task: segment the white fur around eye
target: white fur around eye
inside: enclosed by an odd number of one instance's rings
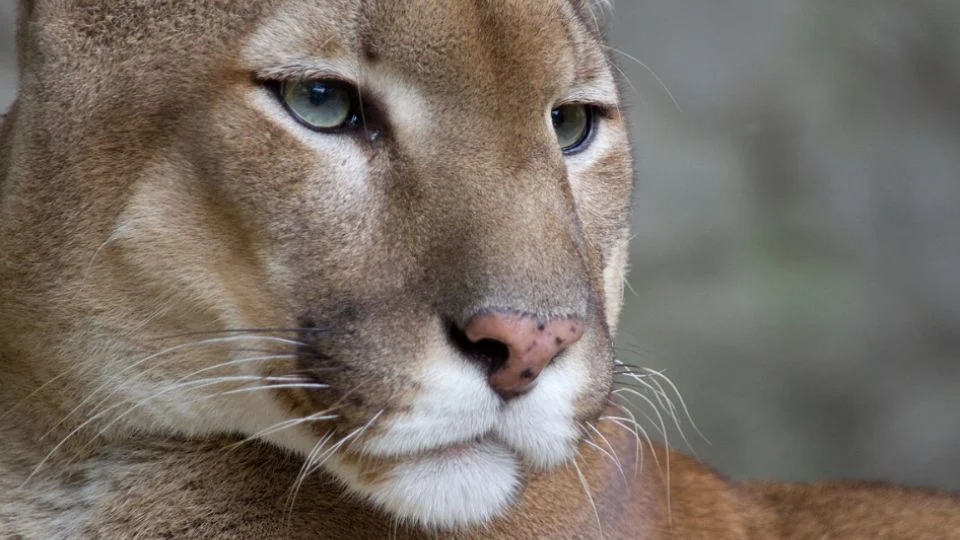
[[[581,151],[565,156],[568,172],[572,179],[585,172],[602,157],[609,153],[615,138],[611,132],[620,128],[599,115],[594,120],[593,132],[592,138],[586,143],[586,147]]]

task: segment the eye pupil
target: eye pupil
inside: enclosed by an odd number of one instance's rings
[[[585,147],[592,131],[595,109],[589,105],[573,103],[554,108],[550,114],[552,126],[557,138],[558,143],[564,154],[574,154]]]
[[[326,83],[318,82],[313,84],[312,88],[310,89],[309,98],[311,105],[317,106],[321,106],[326,103],[329,98],[330,98],[333,91]]]
[[[551,116],[552,122],[554,129],[558,128],[563,124],[565,117],[563,110],[558,108],[551,111]]]
[[[278,89],[278,96],[289,113],[299,122],[316,131],[330,132],[345,129],[353,129],[357,125],[353,119],[356,115],[358,94],[355,88],[341,81],[329,80],[292,80],[282,81]]]

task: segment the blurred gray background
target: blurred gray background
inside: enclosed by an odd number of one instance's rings
[[[631,107],[637,176],[631,282],[618,342],[622,360],[664,372],[678,386],[707,443],[682,421],[694,452],[731,477],[806,480],[822,478],[871,478],[960,489],[960,126],[960,1],[944,0],[620,0],[610,20],[612,43],[626,78],[626,97]],[[5,109],[16,91],[13,45],[13,1],[0,3],[0,109]],[[668,430],[670,442],[689,451],[676,432]]]

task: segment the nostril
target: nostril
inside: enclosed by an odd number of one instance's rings
[[[487,374],[497,371],[506,363],[509,357],[509,349],[507,345],[495,339],[482,339],[474,342],[469,339],[464,331],[459,328],[455,323],[449,322],[447,326],[449,339],[457,349],[466,357],[482,366]]]

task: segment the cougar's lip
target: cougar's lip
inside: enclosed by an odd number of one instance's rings
[[[384,458],[402,460],[406,458],[439,457],[455,457],[468,451],[480,444],[487,442],[491,442],[505,446],[503,442],[496,438],[490,431],[484,433],[454,441],[449,441],[435,445],[418,449],[411,451],[398,454],[378,456],[375,453],[374,456]]]
[[[482,438],[476,438],[469,441],[447,445],[423,452],[419,455],[447,458],[459,458],[485,440]]]
[[[436,458],[455,459],[463,456],[479,446],[487,444],[494,444],[523,459],[524,453],[520,450],[511,446],[490,430],[478,435],[454,441],[450,441],[427,447],[401,453],[382,454],[377,452],[362,452],[365,454],[378,460],[395,461],[403,461],[411,459]]]
[[[455,459],[463,457],[479,446],[493,444],[507,451],[523,461],[530,457],[521,449],[511,445],[493,433],[488,433],[466,440],[443,444],[413,452],[405,455],[393,456],[399,460],[410,458],[416,459],[425,458],[432,458]]]

